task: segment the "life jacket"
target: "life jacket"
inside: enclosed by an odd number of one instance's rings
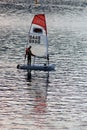
[[[28,56],[28,48],[26,48],[26,53]]]

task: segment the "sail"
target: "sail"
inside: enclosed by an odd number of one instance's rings
[[[48,52],[48,45],[47,34],[47,30],[46,23],[45,14],[39,14],[35,15],[32,21],[31,26],[29,32],[29,45],[33,46],[32,47],[32,51],[35,55],[40,56],[47,56]]]

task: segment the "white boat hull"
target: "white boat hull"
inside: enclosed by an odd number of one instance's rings
[[[54,64],[44,65],[30,65],[24,64],[22,65],[17,65],[17,69],[30,70],[43,71],[54,71],[55,69],[55,65]]]

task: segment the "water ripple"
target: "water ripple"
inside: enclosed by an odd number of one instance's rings
[[[50,129],[59,130],[79,130],[77,129],[86,130],[87,128],[87,116],[86,112],[87,108],[87,66],[87,43],[86,45],[87,37],[86,39],[87,33],[87,26],[85,26],[87,19],[86,15],[78,15],[82,13],[78,9],[79,14],[75,13],[75,9],[73,14],[68,12],[64,9],[62,13],[56,14],[57,13],[49,14],[48,12],[47,17],[49,44],[50,62],[56,64],[56,71],[52,72],[36,72],[32,71],[31,75],[27,72],[23,70],[17,70],[16,67],[18,63],[24,63],[24,53],[25,43],[27,43],[27,34],[30,23],[32,16],[29,12],[23,12],[23,9],[18,12],[9,12],[10,16],[6,13],[4,16],[5,11],[0,17],[0,27],[1,31],[0,36],[0,128],[3,130],[36,130],[34,129],[43,130],[52,130]]]

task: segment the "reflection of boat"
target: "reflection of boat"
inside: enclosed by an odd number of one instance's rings
[[[38,59],[40,63],[39,64],[35,64],[35,61],[34,62],[33,64],[29,65],[26,64],[18,65],[17,66],[18,69],[35,70],[50,71],[55,70],[55,65],[53,64],[49,64],[49,60],[48,47],[47,31],[46,23],[45,14],[38,14],[34,16],[29,32],[29,44],[28,42],[27,47],[30,46],[32,46],[32,51],[36,56],[35,60],[36,59],[36,58]],[[42,64],[41,59],[45,60],[45,63]]]

